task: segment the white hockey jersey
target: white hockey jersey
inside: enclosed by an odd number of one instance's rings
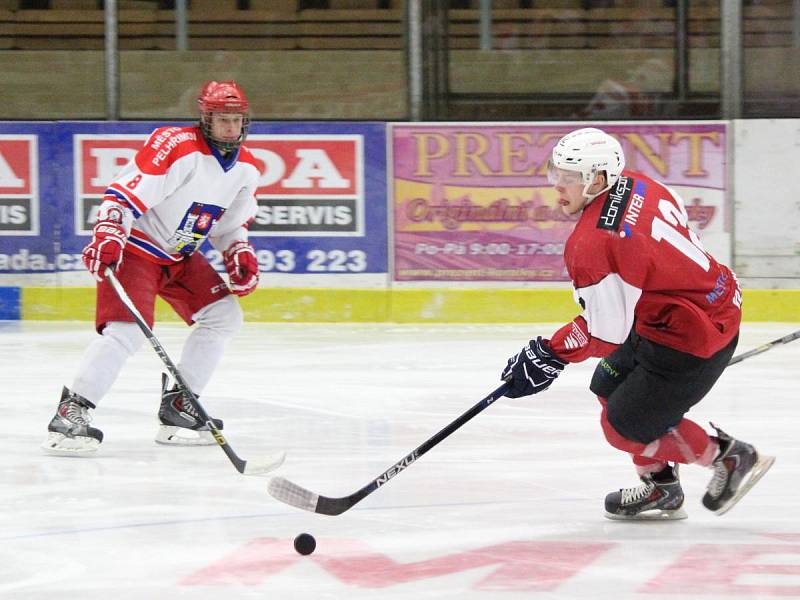
[[[185,127],[164,127],[155,130],[135,156],[122,170],[106,190],[99,214],[104,215],[104,207],[121,205],[130,211],[132,219],[125,219],[129,235],[126,251],[134,252],[160,264],[173,264],[196,252],[207,238],[217,250],[224,251],[235,241],[247,239],[247,228],[256,213],[255,191],[264,166],[244,145],[226,158],[206,142],[198,126]]]

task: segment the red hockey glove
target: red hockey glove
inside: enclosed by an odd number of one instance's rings
[[[535,394],[547,389],[563,370],[566,364],[552,353],[546,341],[541,336],[531,341],[517,354],[509,359],[506,366],[501,375],[501,379],[510,382],[509,390],[505,395],[511,398],[515,398]]]
[[[251,244],[243,241],[236,241],[223,254],[225,267],[229,277],[231,291],[238,296],[246,296],[256,288],[259,280],[259,269],[256,255]]]
[[[82,260],[89,271],[97,281],[102,281],[105,277],[105,269],[110,266],[118,268],[122,261],[122,254],[127,238],[125,230],[121,223],[111,220],[100,220],[94,225],[92,241],[83,249]]]

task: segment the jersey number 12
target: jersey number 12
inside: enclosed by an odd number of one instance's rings
[[[652,222],[651,235],[656,241],[666,241],[688,258],[700,266],[704,271],[708,271],[710,267],[710,262],[697,235],[688,227],[688,216],[682,204],[678,200],[675,204],[662,198],[657,206],[665,220],[655,217]],[[678,230],[678,226],[685,230],[686,234]]]

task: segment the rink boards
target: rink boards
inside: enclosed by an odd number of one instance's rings
[[[544,173],[547,157],[557,138],[577,126],[573,123],[254,123],[246,144],[266,166],[257,191],[258,213],[250,229],[263,277],[258,291],[242,301],[248,320],[276,322],[445,322],[504,323],[566,320],[577,314],[562,258],[564,244],[573,224],[560,211]],[[106,185],[160,123],[126,122],[0,123],[0,319],[93,319],[94,286],[80,259]],[[779,209],[794,196],[783,197],[780,174],[773,178],[769,210],[758,203],[746,162],[739,161],[735,175],[730,172],[731,151],[763,157],[756,145],[772,138],[767,130],[786,124],[710,122],[600,123],[623,143],[630,167],[663,181],[683,197],[688,219],[706,247],[717,259],[734,266],[745,289],[745,320],[796,320],[799,280],[796,211]],[[202,250],[213,266],[223,272],[220,253],[206,244]],[[172,313],[160,304],[160,319],[172,319]],[[733,139],[739,128],[745,129],[741,143]],[[771,166],[788,158],[768,157]]]
[[[308,288],[277,288],[273,289],[259,289],[241,301],[246,320],[266,322],[325,322],[468,323],[505,323],[556,322],[572,320],[580,311],[568,290],[541,289],[352,289]],[[94,320],[94,290],[90,288],[61,288],[43,287],[19,288],[0,288],[0,319],[75,320]],[[743,320],[753,322],[776,321],[797,322],[800,303],[800,290],[744,290]],[[159,298],[157,305],[157,320],[177,321],[179,317]]]

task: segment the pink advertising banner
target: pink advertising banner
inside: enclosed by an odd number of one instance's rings
[[[574,218],[564,215],[557,203],[556,193],[546,180],[546,167],[552,148],[560,137],[577,127],[573,124],[519,124],[460,124],[444,125],[396,124],[391,127],[394,242],[394,279],[400,281],[569,281],[562,257],[565,242],[574,227]],[[725,208],[726,129],[724,123],[644,124],[601,125],[604,130],[621,140],[628,167],[666,183],[683,197],[693,228],[702,235],[704,228],[710,241],[729,232]]]

